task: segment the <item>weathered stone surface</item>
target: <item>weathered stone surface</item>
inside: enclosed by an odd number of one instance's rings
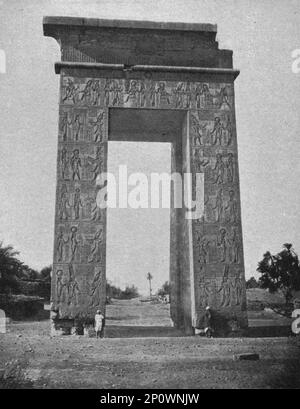
[[[185,209],[171,209],[170,281],[172,285],[171,302],[171,316],[176,326],[185,328],[188,334],[207,306],[211,307],[216,327],[222,330],[247,326],[246,304],[237,147],[233,83],[236,73],[232,68],[231,53],[219,50],[215,38],[215,27],[206,25],[185,27],[166,25],[143,26],[132,22],[120,23],[105,21],[57,18],[47,18],[44,22],[44,32],[60,41],[62,49],[62,59],[66,64],[60,67],[61,79],[59,121],[54,259],[54,270],[52,280],[52,309],[58,312],[57,320],[81,320],[83,325],[89,326],[96,309],[105,310],[106,211],[96,207],[96,177],[107,167],[107,144],[109,140],[163,141],[172,143],[172,170],[182,173],[193,172],[192,193],[196,197],[196,173],[201,173],[204,213],[198,220],[186,220]],[[166,67],[137,67],[131,70],[123,67],[129,64],[147,64],[166,65]],[[193,66],[182,71],[175,68],[181,65]],[[120,63],[122,66],[104,66],[108,63]],[[81,62],[75,67],[71,62]],[[195,69],[202,64],[202,69]]]
[[[260,359],[260,358],[259,354],[253,353],[248,353],[244,354],[234,355],[233,359],[236,360],[245,360],[256,361]]]

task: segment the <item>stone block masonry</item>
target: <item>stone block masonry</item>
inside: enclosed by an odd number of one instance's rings
[[[99,188],[96,184],[97,175],[107,169],[107,145],[110,140],[160,141],[172,143],[172,170],[182,173],[193,172],[192,193],[196,198],[196,173],[202,173],[204,200],[204,214],[197,220],[186,220],[184,209],[171,209],[170,270],[171,294],[171,317],[177,327],[190,335],[201,320],[206,306],[211,306],[216,328],[221,334],[247,327],[246,299],[240,199],[237,142],[234,99],[234,81],[238,74],[232,67],[232,51],[220,50],[216,41],[216,26],[207,24],[162,23],[89,19],[62,17],[44,17],[44,34],[55,38],[61,46],[61,61],[55,64],[56,71],[60,76],[60,91],[54,258],[52,282],[53,331],[70,328],[70,333],[90,326],[97,308],[105,312],[106,233],[106,210],[100,210],[95,203]]]

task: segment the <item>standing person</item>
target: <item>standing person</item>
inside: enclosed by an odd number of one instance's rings
[[[104,328],[104,320],[105,320],[103,315],[100,310],[97,310],[96,314],[95,315],[95,327],[96,337],[97,339],[100,335],[100,338],[103,338]]]
[[[210,338],[212,335],[211,319],[212,319],[211,311],[209,306],[207,306],[206,309],[204,316],[204,332],[206,336]]]

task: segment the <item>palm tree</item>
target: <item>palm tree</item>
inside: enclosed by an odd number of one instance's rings
[[[153,277],[149,271],[147,275],[147,279],[149,282],[149,287],[150,297],[151,299],[152,295],[151,280],[153,279]]]

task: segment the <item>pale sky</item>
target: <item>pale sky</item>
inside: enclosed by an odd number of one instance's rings
[[[139,0],[72,0],[1,0],[0,5],[0,49],[6,53],[6,74],[0,73],[0,113],[1,117],[0,140],[0,239],[12,244],[20,251],[22,260],[34,268],[40,268],[52,262],[58,117],[58,77],[54,72],[54,62],[59,60],[59,48],[54,39],[43,37],[42,20],[43,15],[57,15],[101,18],[214,23],[218,24],[218,40],[221,48],[233,49],[234,66],[242,71],[235,83],[237,124],[246,277],[253,275],[258,261],[266,250],[279,251],[283,242],[291,242],[300,253],[299,223],[300,215],[298,211],[300,199],[299,178],[299,159],[300,155],[299,126],[300,75],[292,72],[292,50],[300,48],[300,5],[298,0]],[[111,275],[122,269],[126,283],[132,276],[144,286],[144,276],[151,265],[153,275],[163,280],[168,274],[168,244],[157,245],[157,236],[168,239],[166,210],[162,210],[137,216],[139,222],[134,224],[130,211],[116,210],[108,216],[112,227],[108,237],[109,249],[108,270]],[[147,160],[138,160],[144,166],[159,169],[167,165],[166,156],[156,155],[154,146],[152,152],[147,147]],[[143,157],[143,148],[138,153],[122,148],[127,161]],[[121,148],[111,147],[111,167],[121,154]],[[134,248],[135,253],[128,253],[128,247]],[[120,250],[125,257],[120,259]]]

